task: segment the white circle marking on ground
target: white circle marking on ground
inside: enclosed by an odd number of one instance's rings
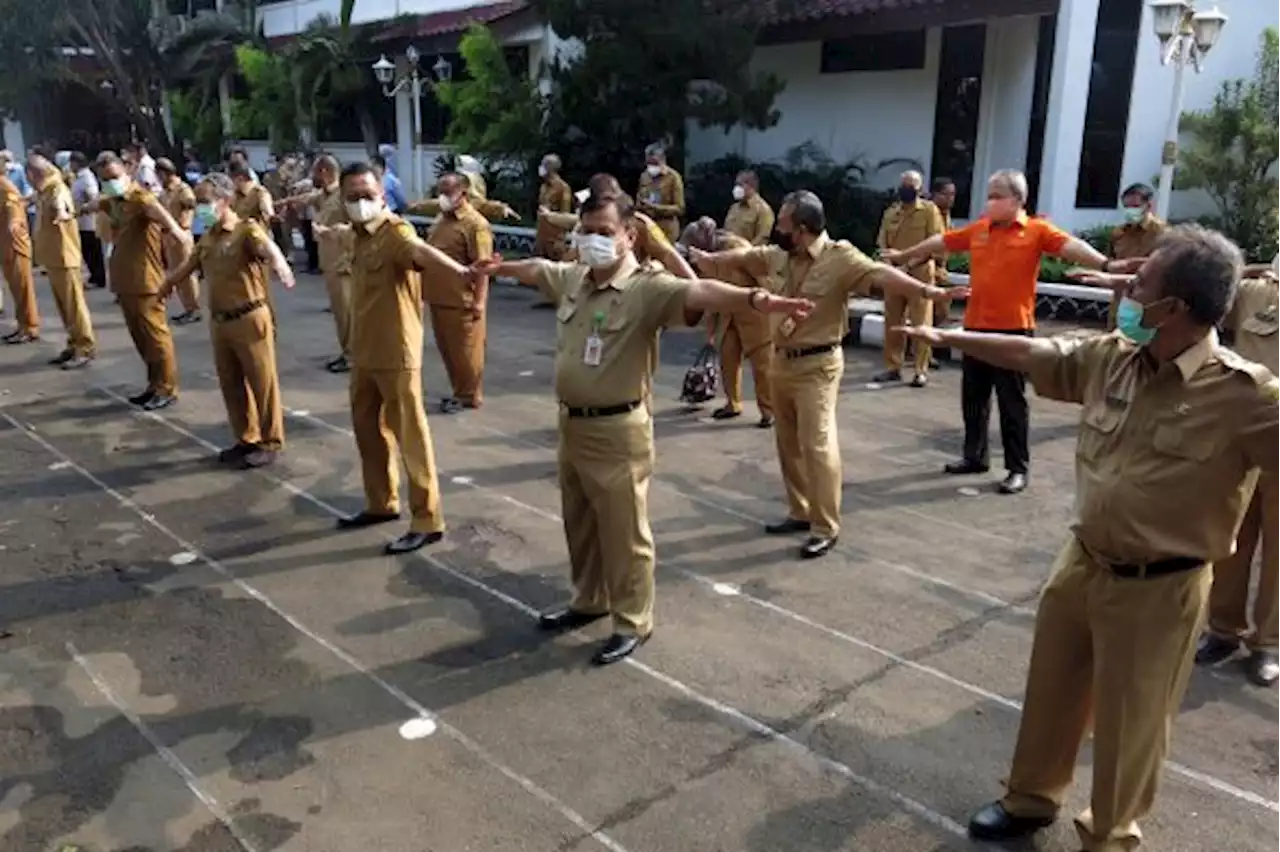
[[[958,493],[964,496],[971,497],[979,496],[980,492],[979,489],[969,486],[958,488]]]
[[[188,551],[181,551],[170,556],[168,561],[173,565],[178,566],[188,565],[194,563],[198,557],[194,552]]]
[[[48,470],[55,471],[66,469],[70,467],[71,463],[67,461],[58,461],[48,465]]]
[[[474,481],[471,477],[461,476],[452,477],[451,482],[455,484],[466,485],[470,485],[474,483]]]
[[[425,738],[435,733],[438,727],[436,722],[432,719],[424,717],[419,717],[408,721],[402,724],[399,729],[400,736],[406,740],[416,740]]]
[[[718,594],[724,596],[735,596],[740,594],[740,590],[738,586],[728,583],[714,583],[712,587],[713,591]]]
[[[865,384],[865,388],[869,390],[877,390],[882,389],[883,385],[879,383],[874,382],[870,382]]]
[[[534,375],[534,371],[530,370],[525,370],[527,371],[522,371],[518,374],[523,377],[529,377]]]
[[[296,417],[303,418],[310,416],[310,412],[307,410],[295,410],[289,413]]]

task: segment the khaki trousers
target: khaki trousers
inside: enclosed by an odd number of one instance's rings
[[[274,343],[273,325],[268,311],[260,309],[234,320],[212,323],[211,333],[216,371],[230,426],[238,443],[273,450],[282,449],[284,442],[283,415]]]
[[[171,396],[177,393],[177,361],[164,303],[157,294],[119,294],[119,304],[128,330],[137,351],[146,365],[148,389],[157,394]]]
[[[923,297],[908,297],[896,294],[884,294],[884,342],[883,347],[884,361],[887,369],[897,371],[903,366],[906,343],[906,334],[891,331],[894,327],[903,325],[906,318],[914,328],[933,325],[933,302]],[[931,347],[916,339],[913,343],[915,372],[922,375],[927,373],[931,356]]]
[[[1118,309],[1122,296],[1117,293],[1113,293],[1111,299],[1108,311],[1107,326],[1107,330],[1110,331],[1116,329]]]
[[[3,258],[3,273],[12,296],[15,315],[19,330],[32,334],[37,334],[40,325],[35,290],[31,258],[6,251]]]
[[[487,328],[487,319],[485,313],[467,308],[456,308],[431,305],[430,312],[433,333],[450,381],[454,398],[470,407],[479,407],[482,403],[482,386]]]
[[[350,329],[351,325],[350,306],[350,296],[351,282],[350,273],[325,272],[323,276],[328,294],[331,311],[334,319],[338,343],[343,356],[350,356]]]
[[[189,313],[199,310],[199,281],[193,273],[177,283],[176,290],[181,304],[184,311]],[[183,243],[171,237],[166,237],[163,246],[167,270],[172,271],[186,261],[192,251]]]
[[[788,360],[779,351],[775,354],[771,374],[772,402],[776,419],[775,437],[791,518],[810,522],[815,535],[833,537],[839,535],[842,488],[842,467],[835,414],[840,382],[844,371],[843,351],[837,347],[833,352]]]
[[[1209,628],[1212,633],[1229,638],[1243,638],[1250,649],[1275,651],[1280,643],[1277,600],[1280,571],[1277,536],[1280,531],[1280,515],[1278,511],[1277,480],[1263,476],[1258,482],[1238,535],[1236,554],[1215,565],[1209,608]],[[1261,567],[1253,608],[1253,632],[1249,630],[1248,605],[1249,588],[1255,553],[1261,544]]]
[[[750,348],[745,346],[739,326],[730,318],[727,323],[720,346],[720,361],[725,393],[729,408],[735,411],[742,410],[742,365],[744,358],[750,361],[753,376],[757,406],[762,416],[772,416],[770,369],[774,354],[772,342],[767,339]]]
[[[1127,852],[1138,845],[1142,836],[1137,823],[1152,808],[1168,748],[1171,728],[1187,684],[1213,575],[1208,566],[1144,579],[1121,578],[1093,560],[1073,536],[1060,553],[1038,607],[1023,713],[1003,807],[1018,816],[1050,816],[1057,812],[1072,781],[1078,750],[1091,723],[1093,727],[1093,769],[1091,805],[1075,820],[1084,852]]]
[[[444,530],[434,452],[423,404],[420,369],[369,370],[356,367],[351,370],[350,391],[353,430],[361,460],[367,512],[396,515],[399,511],[398,465],[395,456],[398,450],[407,472],[411,531],[430,533]]]
[[[653,630],[655,549],[647,512],[647,497],[655,459],[651,416],[644,405],[627,414],[600,418],[570,418],[562,412],[559,430],[558,468],[563,520],[570,558],[574,597],[570,607],[577,612],[612,614],[614,632],[644,636]]]
[[[78,355],[93,356],[96,351],[96,343],[90,314],[84,297],[81,267],[71,268],[49,268],[47,272],[58,312],[68,336],[66,349]]]

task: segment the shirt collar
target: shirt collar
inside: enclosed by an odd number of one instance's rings
[[[592,280],[588,274],[587,281],[596,290],[602,290],[608,288],[618,291],[622,291],[628,286],[630,277],[639,269],[639,264],[633,252],[629,252],[624,257],[622,262],[614,273],[608,280],[598,283]]]
[[[825,229],[814,241],[809,247],[807,251],[811,258],[816,259],[825,249],[829,243],[830,239]]]
[[[1203,338],[1173,359],[1174,364],[1182,375],[1184,383],[1190,380],[1195,374],[1212,356],[1220,344],[1216,330],[1211,328]]]
[[[389,210],[385,208],[380,213],[367,223],[364,223],[364,228],[370,235],[374,234],[378,231],[390,220],[391,214]]]

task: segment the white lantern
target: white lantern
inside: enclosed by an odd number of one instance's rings
[[[1180,33],[1182,22],[1191,9],[1191,4],[1186,0],[1151,0],[1149,6],[1152,12],[1153,27],[1156,35],[1160,38],[1162,42]]]
[[[1192,19],[1192,29],[1196,45],[1201,53],[1207,53],[1218,40],[1227,20],[1227,16],[1215,6],[1212,10],[1205,12],[1197,12]]]
[[[383,55],[372,65],[372,69],[378,82],[384,85],[390,84],[393,81],[395,73],[395,66]]]

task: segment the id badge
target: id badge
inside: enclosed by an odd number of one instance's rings
[[[788,315],[781,323],[779,327],[779,331],[781,335],[788,338],[795,332],[797,325],[795,318]]]
[[[585,365],[595,367],[600,365],[601,361],[603,345],[602,339],[596,334],[592,333],[586,340],[583,356],[583,361]]]

